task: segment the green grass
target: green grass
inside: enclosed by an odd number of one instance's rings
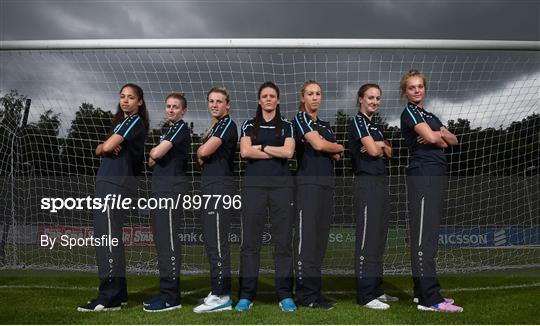
[[[505,249],[449,248],[439,248],[437,265],[440,270],[457,267],[463,269],[470,268],[483,269],[487,266],[496,266],[529,265],[538,264],[540,255],[540,248],[536,247],[514,249],[510,248]],[[18,245],[15,251],[10,245],[6,249],[7,253],[16,252],[17,256],[12,264],[29,268],[41,268],[45,266],[56,266],[67,267],[74,266],[81,270],[83,266],[95,267],[95,248],[89,247],[76,247],[71,250],[65,247],[57,246],[52,250],[34,245]],[[323,269],[335,269],[352,271],[354,259],[354,243],[329,243]],[[126,259],[128,266],[150,270],[156,270],[156,253],[154,247],[133,246],[135,247],[126,247]],[[187,245],[182,247],[182,260],[184,269],[195,270],[208,269],[208,262],[203,245]],[[386,247],[384,257],[386,270],[407,268],[410,266],[409,249],[405,244],[397,246]],[[261,269],[273,269],[272,246],[264,245],[261,249]],[[238,269],[240,258],[240,247],[235,244],[230,246],[232,270]]]
[[[91,273],[15,270],[0,270],[0,323],[5,324],[536,324],[540,319],[538,304],[540,297],[540,269],[529,269],[459,275],[446,275],[439,277],[445,294],[454,298],[466,311],[461,314],[447,314],[417,311],[412,303],[410,276],[385,276],[385,288],[388,293],[399,297],[400,301],[386,311],[373,311],[355,305],[354,279],[349,277],[324,277],[323,286],[329,296],[338,300],[338,304],[334,310],[324,311],[301,309],[295,313],[286,314],[279,311],[273,291],[272,275],[265,275],[260,278],[259,294],[252,310],[246,313],[227,312],[199,315],[191,312],[199,298],[205,296],[209,290],[208,276],[186,276],[182,278],[182,309],[163,313],[143,313],[141,302],[158,292],[157,276],[128,276],[129,304],[120,311],[103,313],[80,313],[76,311],[76,306],[96,296],[97,277]],[[233,293],[236,293],[237,279],[233,280]]]

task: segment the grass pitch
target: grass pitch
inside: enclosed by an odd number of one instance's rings
[[[92,273],[73,273],[69,272],[4,270],[0,271],[0,323],[5,324],[537,324],[540,320],[540,310],[538,304],[540,297],[540,269],[529,269],[459,275],[442,275],[440,279],[445,296],[452,297],[466,310],[461,314],[448,314],[417,311],[412,302],[412,280],[405,276],[385,276],[385,292],[399,297],[400,301],[392,304],[388,311],[375,311],[359,307],[355,302],[355,283],[352,277],[324,277],[323,287],[328,296],[338,300],[337,306],[331,311],[323,311],[301,308],[296,313],[284,313],[279,310],[273,290],[273,279],[271,275],[262,275],[259,282],[259,293],[252,310],[246,313],[238,313],[234,311],[200,315],[191,312],[199,298],[206,296],[209,291],[209,281],[207,276],[182,276],[182,309],[160,313],[147,313],[142,311],[142,301],[158,292],[158,278],[154,276],[140,276],[132,275],[128,277],[129,302],[121,311],[98,313],[81,313],[76,311],[77,306],[97,296],[97,276]],[[236,277],[233,281],[233,293],[235,295],[238,283]]]

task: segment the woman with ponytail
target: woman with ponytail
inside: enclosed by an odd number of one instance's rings
[[[334,160],[339,160],[344,149],[342,145],[338,144],[334,133],[331,128],[330,123],[319,118],[322,95],[321,86],[316,81],[307,80],[301,89],[299,111],[296,115],[293,122],[295,133],[297,153],[296,194],[296,238],[294,251],[297,255],[294,265],[296,269],[296,297],[299,304],[306,307],[327,310],[332,309],[336,302],[323,296],[321,270],[328,242],[333,203],[334,178]]]
[[[239,301],[235,307],[236,311],[246,311],[250,309],[256,296],[263,231],[269,211],[271,224],[271,238],[274,245],[275,280],[276,293],[281,311],[292,312],[297,309],[293,299],[292,229],[294,212],[293,199],[293,182],[288,165],[288,159],[293,157],[295,146],[292,124],[281,117],[280,108],[279,88],[273,82],[265,82],[259,88],[256,115],[253,119],[245,121],[242,126],[240,144],[240,153],[242,158],[247,159],[247,164],[243,181],[242,208],[242,240],[240,260],[240,278]]]
[[[229,115],[230,107],[230,95],[225,87],[214,87],[207,94],[207,101],[208,109],[212,119],[212,124],[210,129],[203,139],[203,144],[197,149],[197,162],[202,166],[201,179],[201,193],[214,198],[233,194],[233,164],[238,138],[236,125]],[[231,286],[229,232],[230,228],[231,210],[224,209],[221,202],[209,202],[202,211],[201,219],[203,227],[204,243],[210,265],[211,287],[211,292],[204,298],[202,303],[192,310],[196,313],[204,313],[231,310],[233,305],[230,296]]]
[[[95,190],[96,196],[106,203],[105,198],[115,196],[117,198],[129,196],[136,187],[136,181],[134,177],[139,174],[143,164],[144,156],[144,145],[149,125],[148,113],[144,99],[143,90],[137,85],[129,83],[123,86],[120,91],[117,110],[112,122],[111,136],[96,147],[95,154],[103,157],[97,174]],[[105,237],[108,241],[104,245],[96,246],[96,252],[99,277],[100,281],[98,297],[78,307],[78,311],[96,311],[119,310],[127,301],[126,268],[122,231],[126,210],[107,207],[94,211],[94,239]]]

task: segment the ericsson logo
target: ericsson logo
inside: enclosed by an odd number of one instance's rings
[[[439,235],[439,244],[446,245],[473,245],[471,246],[487,245],[488,242],[488,238],[487,234],[458,234],[453,233],[449,234],[445,234]]]
[[[495,246],[502,246],[506,245],[507,240],[506,239],[506,231],[503,229],[499,230],[494,232],[494,238]]]
[[[444,232],[439,235],[439,245],[459,246],[480,247],[496,246],[494,247],[502,247],[510,245],[509,235],[511,231],[507,229],[453,229],[448,232]]]

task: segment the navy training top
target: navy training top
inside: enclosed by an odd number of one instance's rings
[[[413,128],[418,124],[424,122],[428,124],[433,131],[439,131],[443,125],[437,116],[411,103],[408,103],[401,115],[401,132],[407,147],[408,147],[411,154],[409,165],[410,166],[435,164],[433,165],[447,165],[446,155],[442,149],[432,144],[421,144],[417,142],[417,137],[419,136]]]
[[[362,144],[361,139],[365,137],[371,136],[374,141],[384,141],[385,137],[380,128],[361,112],[358,112],[349,125],[348,134],[348,143],[352,158],[352,167],[355,175],[371,175],[375,176],[386,175],[388,174],[382,157],[374,157],[366,153],[361,153]]]
[[[159,144],[163,141],[167,141],[171,142],[173,146],[163,157],[156,161],[152,175],[152,191],[157,192],[166,192],[173,191],[174,186],[187,182],[187,178],[170,178],[172,177],[185,176],[188,162],[188,156],[191,144],[191,137],[188,125],[182,120],[170,125],[166,133],[160,136]]]
[[[272,158],[268,159],[249,159],[246,166],[244,182],[244,186],[254,186],[275,187],[292,186],[294,185],[288,165],[288,159],[280,158]],[[252,145],[283,146],[285,142],[286,138],[293,138],[294,134],[292,124],[283,118],[280,122],[282,129],[280,135],[276,136],[276,127],[270,122],[263,121],[259,127],[256,137],[252,142]],[[244,121],[241,131],[241,137],[251,137],[254,131],[254,119]]]
[[[233,169],[234,157],[238,140],[237,126],[236,125],[229,115],[225,115],[224,117],[220,118],[212,128],[208,135],[208,139],[214,136],[219,137],[222,141],[221,145],[211,156],[206,159],[202,169],[201,176],[203,177],[216,176],[233,176]]]
[[[116,125],[113,130],[113,134],[121,135],[124,139],[121,145],[121,150],[117,155],[113,153],[106,153],[103,157],[97,175],[96,182],[103,181],[124,186],[128,184],[129,177],[139,175],[141,170],[144,158],[144,144],[146,137],[146,132],[143,119],[137,114],[127,116]]]
[[[330,154],[322,151],[316,151],[308,142],[304,140],[304,135],[311,131],[317,131],[325,140],[336,143],[336,137],[332,130],[329,122],[319,119],[312,121],[309,117],[306,112],[298,112],[295,116],[293,123],[295,134],[297,158],[297,168],[296,175],[298,184],[313,184],[329,186],[334,186],[335,182],[334,173],[334,163]]]

